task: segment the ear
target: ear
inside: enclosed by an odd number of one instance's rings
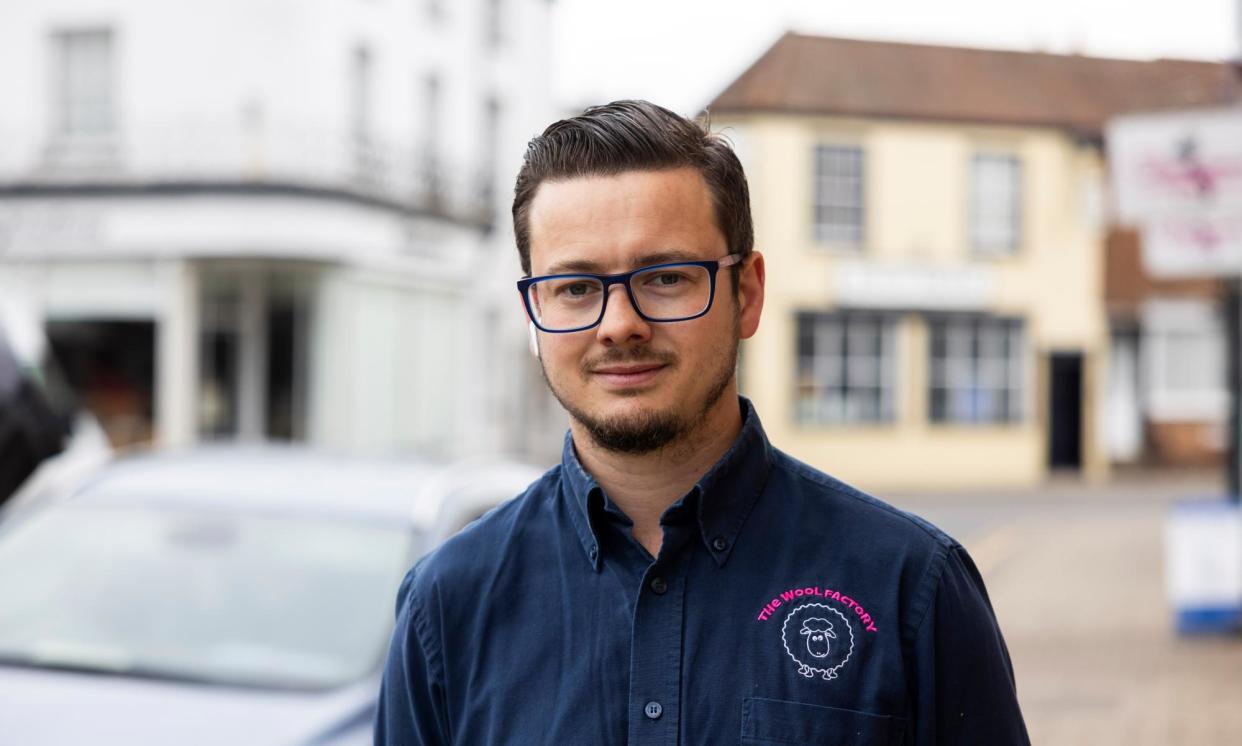
[[[740,330],[742,339],[749,339],[757,332],[763,307],[766,275],[763,255],[757,251],[753,251],[744,262],[739,274],[738,301],[740,305]]]
[[[525,302],[521,297],[519,292],[519,300],[522,310],[522,316],[526,322],[528,333],[528,348],[533,356],[539,358],[539,349],[538,332],[530,316],[529,310]]]
[[[812,634],[812,630],[805,628],[804,628],[800,630],[800,634],[805,636],[808,635]]]
[[[538,331],[533,322],[529,320],[527,321],[528,335],[528,343],[530,352],[534,357],[539,358],[539,342]]]

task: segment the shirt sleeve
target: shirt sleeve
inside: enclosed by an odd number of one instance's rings
[[[444,702],[443,669],[438,647],[431,644],[430,631],[425,623],[426,611],[419,602],[415,584],[417,566],[404,579],[398,594],[396,620],[379,692],[374,733],[374,746],[437,746],[451,743]]]
[[[914,642],[915,661],[913,742],[919,746],[944,746],[962,744],[988,744],[992,746],[1029,746],[1029,739],[1018,702],[1012,663],[979,572],[964,548],[957,544],[947,552],[930,607],[925,613]]]

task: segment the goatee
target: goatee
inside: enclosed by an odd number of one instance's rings
[[[728,389],[735,371],[737,358],[737,340],[735,336],[732,348],[719,359],[726,363],[716,370],[702,373],[715,376],[696,410],[690,417],[682,417],[674,410],[653,411],[647,410],[632,414],[607,417],[596,417],[576,406],[561,395],[548,377],[541,360],[541,370],[552,393],[572,417],[581,424],[596,445],[608,451],[630,455],[642,455],[659,451],[677,443],[701,427],[706,421],[709,414]],[[584,376],[590,376],[589,367],[621,362],[660,362],[673,369],[678,363],[677,356],[670,354],[657,355],[649,351],[639,349],[628,351],[614,350],[604,359],[592,361],[583,371]]]

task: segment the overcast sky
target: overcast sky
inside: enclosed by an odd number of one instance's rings
[[[638,97],[654,100],[684,113],[694,113],[737,76],[786,30],[858,38],[1136,58],[1172,57],[1219,60],[1237,55],[1235,0],[846,0],[553,0],[553,96],[558,106],[568,109],[619,98]]]

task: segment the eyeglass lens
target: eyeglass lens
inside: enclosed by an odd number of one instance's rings
[[[711,277],[706,267],[693,265],[678,265],[654,268],[634,274],[629,283],[639,311],[652,320],[671,321],[695,316],[707,309],[711,292]],[[596,278],[581,276],[569,276],[538,281],[529,286],[528,291],[531,307],[541,326],[550,330],[573,329],[593,325],[600,319],[604,300],[603,283]]]

